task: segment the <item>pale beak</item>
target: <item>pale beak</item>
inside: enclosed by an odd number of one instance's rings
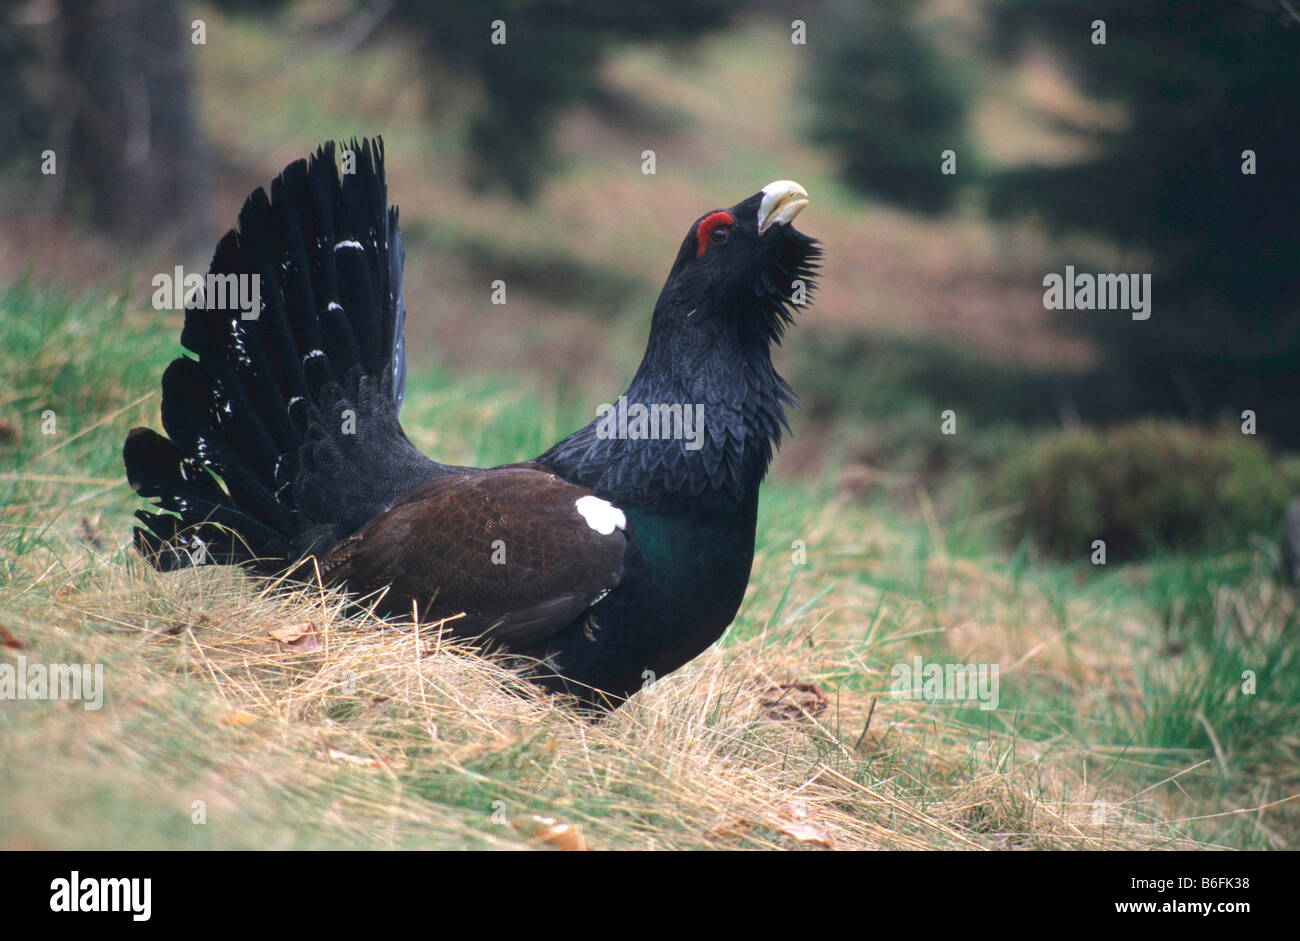
[[[809,202],[808,192],[799,184],[789,180],[778,180],[762,188],[762,198],[758,213],[758,231],[761,236],[773,224],[789,224]]]

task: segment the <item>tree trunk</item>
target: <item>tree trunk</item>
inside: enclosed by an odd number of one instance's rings
[[[161,238],[174,239],[183,250],[192,248],[205,236],[207,207],[203,148],[195,118],[191,56],[192,47],[188,25],[170,0],[63,0],[61,19],[65,77],[63,95],[65,113],[70,115],[69,153],[59,155],[59,174],[68,173],[73,192],[82,184],[89,190],[92,219],[103,230],[132,241]]]

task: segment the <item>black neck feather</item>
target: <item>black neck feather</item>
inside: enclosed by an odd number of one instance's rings
[[[671,275],[655,307],[646,353],[622,400],[613,403],[615,422],[601,416],[538,457],[538,462],[623,507],[648,507],[670,513],[732,513],[756,509],[758,488],[787,425],[785,407],[794,403],[795,395],[773,366],[770,351],[792,319],[796,278],[803,296],[810,296],[820,251],[815,240],[789,229],[743,298],[702,296]],[[676,411],[702,417],[702,427],[666,429],[662,419]],[[652,416],[657,407],[660,420],[657,434],[637,434],[648,429],[630,420],[638,406]]]

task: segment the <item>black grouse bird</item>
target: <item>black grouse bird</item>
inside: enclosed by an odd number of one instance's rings
[[[240,564],[265,575],[317,565],[323,579],[358,594],[380,596],[381,613],[428,622],[460,615],[446,625],[455,634],[528,659],[530,678],[598,709],[615,707],[646,682],[681,667],[719,638],[739,609],[752,566],[759,489],[794,395],[771,363],[770,350],[811,288],[821,249],[789,224],[809,200],[802,186],[779,180],[732,207],[706,213],[691,225],[655,307],[646,353],[620,404],[531,461],[489,469],[443,465],[419,453],[398,424],[406,377],[401,284],[404,256],[396,208],[388,208],[381,139],[351,144],[354,172],[338,174],[333,143],[288,166],[266,191],[255,190],[216,249],[209,276],[259,276],[260,309],[243,313],[217,295],[187,306],[181,342],[194,356],[176,358],[163,374],[161,416],[167,438],[143,427],[131,430],[123,447],[128,481],[163,512],[137,511],[136,547],[161,571],[202,564]]]

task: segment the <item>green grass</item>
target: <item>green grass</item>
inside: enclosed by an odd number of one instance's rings
[[[134,498],[121,476],[120,441],[133,424],[156,424],[158,377],[176,347],[177,321],[109,297],[72,300],[19,283],[1,293],[0,418],[21,428],[21,442],[0,452],[0,628],[21,647],[0,647],[0,656],[103,663],[110,680],[102,712],[42,702],[0,701],[0,845],[206,848],[369,846],[496,847],[546,845],[553,832],[533,816],[574,824],[592,845],[611,847],[805,846],[782,830],[800,813],[837,845],[920,847],[1285,846],[1296,834],[1296,778],[1296,599],[1274,582],[1266,552],[1170,557],[1127,568],[1050,564],[1003,545],[998,529],[958,499],[947,509],[910,509],[886,493],[856,498],[837,489],[834,467],[819,479],[771,481],[764,489],[752,588],[724,642],[607,722],[591,727],[541,698],[509,694],[510,674],[470,654],[418,647],[410,635],[345,612],[337,596],[270,591],[228,569],[153,574],[127,548]],[[585,420],[590,404],[504,378],[415,371],[403,419],[419,446],[448,461],[487,464],[530,457]],[[890,698],[890,667],[920,654],[928,661],[998,663],[1002,671],[999,709],[991,711]],[[768,687],[800,679],[820,684],[831,704],[814,722],[772,721],[763,703]],[[328,638],[325,655],[297,655],[268,639],[268,627],[308,620]],[[1122,823],[1094,824],[1095,800],[1122,807]],[[1256,693],[1240,694],[1242,670],[1256,671]],[[40,434],[44,410],[56,413],[56,434]],[[210,823],[191,823],[199,799]]]
[[[1053,561],[1005,537],[1008,502],[990,504],[986,477],[1035,437],[1004,419],[1055,420],[1050,369],[983,362],[921,333],[868,341],[854,315],[888,307],[900,329],[953,297],[919,290],[947,278],[961,288],[958,345],[1020,335],[964,314],[984,275],[1041,268],[1042,243],[965,218],[921,224],[852,198],[794,124],[760,112],[792,86],[800,65],[783,32],[757,22],[679,62],[657,50],[631,49],[609,62],[610,84],[661,117],[651,129],[575,124],[560,140],[570,164],[528,207],[490,196],[454,199],[465,173],[461,89],[437,76],[410,80],[418,57],[390,36],[341,61],[303,51],[280,32],[210,11],[212,47],[197,59],[204,123],[234,200],[324,139],[385,133],[391,197],[403,207],[412,365],[402,422],[418,447],[446,462],[487,465],[531,457],[588,420],[635,363],[653,296],[691,213],[792,175],[816,194],[807,227],[829,247],[822,295],[783,353],[804,403],[795,444],[814,429],[840,450],[816,473],[793,466],[764,486],[751,587],[734,625],[720,644],[600,725],[577,720],[548,700],[506,692],[514,681],[500,666],[354,614],[330,593],[281,592],[219,567],[161,576],[129,549],[132,511],[141,505],[123,481],[121,442],[132,425],[158,426],[159,376],[179,348],[180,315],[148,311],[144,292],[100,288],[78,299],[31,283],[0,286],[0,424],[0,467],[0,659],[102,662],[107,680],[105,709],[0,700],[0,847],[281,848],[302,847],[523,848],[564,843],[538,816],[573,825],[597,848],[800,848],[795,821],[847,848],[1287,848],[1300,839],[1295,593],[1277,583],[1268,546],[1259,541],[1229,553],[1159,554],[1132,565]],[[928,662],[991,663],[1002,669],[997,711],[891,698],[890,668],[920,654]],[[830,703],[815,719],[770,719],[773,686],[815,681]],[[326,649],[303,655],[268,638],[270,628],[312,622]],[[577,362],[536,354],[558,325],[583,331]],[[491,360],[475,357],[440,331],[486,324]],[[644,136],[661,151],[661,174],[647,179],[636,170]],[[497,276],[509,282],[508,308],[488,308],[486,285]],[[958,436],[939,434],[939,409],[958,409]],[[863,487],[849,482],[863,464],[874,474]],[[41,433],[44,410],[55,412],[54,435]],[[1242,693],[1243,671],[1256,673],[1255,693]]]

